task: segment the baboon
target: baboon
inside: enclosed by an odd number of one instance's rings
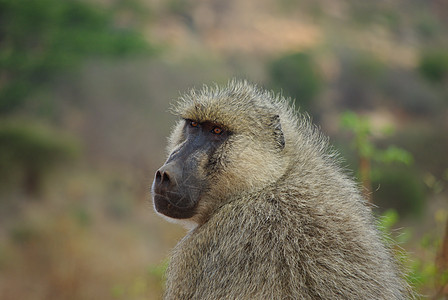
[[[286,99],[244,81],[232,80],[224,87],[205,87],[182,96],[171,110],[181,118],[175,126],[169,140],[167,161],[156,173],[152,188],[153,202],[156,212],[168,219],[182,224],[189,228],[187,235],[173,249],[166,275],[165,299],[402,299],[412,297],[400,271],[376,226],[370,208],[363,199],[357,185],[339,166],[337,156],[319,130],[312,124],[307,116],[296,113]]]

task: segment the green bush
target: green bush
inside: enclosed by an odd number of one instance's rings
[[[27,193],[33,195],[37,195],[41,187],[42,181],[46,175],[56,167],[59,166],[76,157],[79,152],[79,144],[74,140],[55,132],[44,126],[33,124],[17,123],[0,123],[0,190],[5,190],[18,185],[21,188]]]
[[[373,197],[373,201],[382,212],[389,209],[394,209],[403,216],[412,216],[416,217],[420,216],[424,207],[425,195],[425,190],[422,182],[419,178],[418,175],[409,168],[402,167],[398,168],[387,167],[387,168],[376,170],[372,177]]]
[[[144,40],[134,29],[115,26],[115,11],[87,2],[75,0],[41,0],[37,1],[21,0],[0,0],[0,113],[9,113],[21,106],[34,91],[52,78],[60,71],[79,64],[84,58],[94,56],[120,56],[133,53],[146,53],[150,49]]]
[[[436,49],[430,50],[425,52],[421,54],[418,67],[419,72],[427,79],[432,82],[438,83],[442,82],[448,78],[448,51],[443,49]]]
[[[312,101],[316,98],[322,87],[322,78],[314,61],[311,55],[303,52],[299,52],[280,57],[269,64],[268,69],[271,83],[274,89],[283,91],[285,95],[294,98],[298,106],[305,109],[310,109]]]

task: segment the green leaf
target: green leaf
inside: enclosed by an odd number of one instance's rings
[[[377,160],[386,163],[399,162],[408,165],[412,164],[413,160],[413,159],[412,155],[408,152],[402,149],[395,146],[390,146],[390,147],[385,150],[386,151],[379,152],[378,151]]]
[[[399,215],[398,214],[395,210],[391,209],[389,210],[388,210],[381,216],[379,220],[380,222],[379,227],[382,231],[387,232],[389,232],[392,227],[397,223],[399,219]]]

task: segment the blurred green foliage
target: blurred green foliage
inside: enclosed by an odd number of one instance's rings
[[[409,242],[414,235],[409,229],[395,230],[394,229],[400,219],[397,211],[393,209],[389,209],[380,215],[378,227],[381,231],[386,241],[391,247],[396,257],[405,269],[406,273],[406,280],[413,289],[421,291],[429,291],[433,294],[432,290],[436,287],[441,287],[448,283],[448,272],[438,269],[433,252],[440,247],[441,241],[441,237],[432,232],[427,234],[420,239],[417,248],[419,255],[415,256],[411,253],[404,250],[400,245]],[[435,216],[436,226],[442,226],[446,218],[446,212],[442,211],[438,211]],[[441,219],[436,216],[444,213],[445,217]],[[432,295],[431,299],[441,299],[443,298]]]
[[[153,265],[148,268],[148,274],[152,277],[159,281],[162,286],[164,282],[164,280],[165,274],[168,267],[169,261],[168,259],[167,259],[163,261],[158,265]]]
[[[379,219],[379,223],[378,226],[381,231],[385,233],[389,233],[392,229],[394,225],[398,222],[399,218],[399,216],[395,209],[389,209],[383,213]]]
[[[271,84],[275,90],[283,90],[285,96],[291,97],[296,100],[296,105],[305,110],[309,110],[313,102],[321,90],[323,85],[323,79],[315,62],[310,54],[303,52],[296,52],[298,53],[289,54],[276,59],[269,63],[268,70],[270,76]]]
[[[0,0],[0,115],[9,115],[9,120],[14,120],[14,115],[33,103],[34,107],[40,100],[44,101],[47,109],[52,109],[54,102],[36,97],[37,92],[64,71],[70,70],[90,58],[100,59],[121,57],[133,54],[149,55],[154,51],[133,25],[124,25],[120,20],[120,12],[138,9],[129,3],[124,6],[120,0],[108,6],[93,2],[74,0],[59,1],[55,0]],[[0,189],[16,186],[20,182],[19,186],[30,194],[37,194],[46,175],[57,166],[73,159],[80,150],[78,142],[58,133],[48,127],[24,122],[21,118],[14,121],[0,123]]]
[[[77,224],[81,227],[89,227],[93,222],[93,217],[91,213],[88,209],[89,208],[79,205],[72,208],[71,211],[73,217],[77,222]]]
[[[410,271],[408,276],[408,280],[413,286],[419,290],[430,291],[433,295],[431,299],[446,299],[441,293],[444,286],[448,285],[448,270],[437,264],[437,254],[434,255],[435,249],[441,249],[442,237],[436,233],[438,231],[434,230],[427,233],[419,240],[419,244],[417,245],[415,250],[419,252],[418,256],[408,260],[410,263]],[[442,227],[447,219],[447,211],[441,210],[437,210],[434,217],[436,222],[434,227]],[[443,214],[443,218],[439,217]],[[431,291],[435,289],[435,293]]]
[[[49,171],[54,169],[55,167],[76,157],[80,151],[80,146],[76,140],[56,132],[48,127],[35,124],[29,124],[17,122],[2,122],[0,126],[0,189],[10,188],[19,185],[28,193],[32,195],[38,194],[42,181]]]
[[[41,0],[37,1],[27,0],[0,0],[0,114],[10,113],[22,105],[34,91],[56,75],[60,71],[78,65],[85,57],[100,56],[119,56],[135,53],[149,53],[151,49],[138,32],[132,29],[116,26],[114,18],[115,11],[97,4],[75,0]]]
[[[382,210],[391,208],[395,209],[404,215],[411,214],[418,217],[423,211],[425,197],[423,184],[416,172],[409,168],[409,165],[413,163],[413,156],[405,150],[392,145],[384,150],[376,147],[372,140],[372,126],[367,118],[362,117],[353,112],[349,111],[340,116],[341,125],[349,130],[353,133],[353,139],[352,146],[358,155],[359,159],[359,174],[360,180],[366,189],[366,197],[370,199],[373,195],[372,202]],[[393,133],[393,128],[386,127],[382,129],[382,134],[389,135]],[[396,163],[408,166],[404,169],[398,168]]]
[[[413,162],[413,158],[411,154],[403,149],[397,147],[393,145],[384,150],[376,148],[371,140],[372,136],[372,127],[367,118],[364,118],[351,111],[349,111],[342,114],[340,118],[341,120],[341,125],[345,128],[350,130],[354,134],[352,146],[361,157],[366,157],[376,162],[385,163],[399,162],[409,166]],[[389,127],[382,128],[382,133],[388,135],[393,134],[393,128]]]
[[[448,51],[444,49],[431,49],[433,50],[428,50],[422,53],[419,60],[419,64],[418,69],[421,74],[429,81],[437,83],[441,83],[445,81],[448,77]]]
[[[382,211],[384,208],[393,209],[400,212],[401,216],[405,216],[420,217],[423,213],[425,205],[425,201],[426,197],[425,188],[421,179],[417,172],[412,169],[400,167],[392,165],[387,167],[377,168],[372,171],[372,185],[374,190],[373,195],[373,201]]]

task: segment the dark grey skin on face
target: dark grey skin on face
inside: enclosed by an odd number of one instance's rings
[[[199,176],[200,172],[201,163],[205,161],[209,164],[216,164],[213,155],[219,147],[228,137],[230,133],[221,126],[210,122],[206,122],[200,123],[193,120],[185,120],[184,131],[185,140],[171,153],[163,166],[157,170],[155,176],[152,187],[152,192],[156,211],[168,217],[176,219],[187,219],[193,217],[196,213],[196,208],[201,197],[207,188],[207,181]]]

